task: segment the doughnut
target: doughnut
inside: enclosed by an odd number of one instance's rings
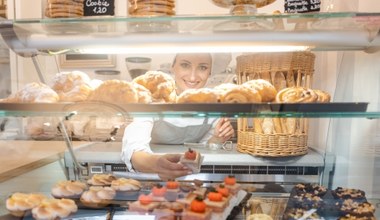
[[[203,88],[199,89],[190,89],[186,90],[179,95],[177,99],[177,103],[216,103],[218,102],[220,98],[219,94],[212,89],[208,88]]]
[[[98,101],[107,102],[115,104],[137,103],[139,99],[138,96],[137,91],[135,87],[132,83],[120,80],[109,80],[105,81],[97,88],[92,92],[88,99],[90,101]]]
[[[151,93],[152,94],[153,102],[169,102],[167,103],[175,102],[176,99],[175,82],[173,78],[170,75],[160,71],[148,71],[148,72],[133,79],[133,83],[134,82],[143,86],[148,89]]]
[[[305,103],[316,102],[318,98],[318,95],[311,89],[306,88],[302,87],[289,87],[291,88],[286,88],[278,92],[277,96],[276,97],[276,102],[281,103]]]
[[[79,71],[73,71],[71,72],[63,72],[57,73],[50,84],[50,87],[55,91],[56,91],[60,98],[60,101],[75,102],[81,101],[85,101],[92,91],[93,90],[91,86],[91,80],[87,74],[83,72]]]
[[[260,95],[263,103],[264,102],[269,102],[274,101],[276,97],[277,91],[273,85],[269,82],[265,80],[261,79],[257,79],[255,80],[251,80],[244,83],[241,85],[246,86],[255,89]]]
[[[261,97],[259,93],[254,89],[248,87],[242,86],[237,86],[233,88],[232,88],[221,96],[221,102],[224,103],[248,103],[261,102]]]

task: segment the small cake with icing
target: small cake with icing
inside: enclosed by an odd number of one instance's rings
[[[156,184],[156,186],[155,184],[151,190],[151,193],[153,201],[157,201],[161,202],[166,201],[165,194],[166,196],[167,189],[166,187],[160,184]]]
[[[170,180],[166,182],[166,192],[165,197],[167,201],[176,201],[177,198],[180,191],[180,186],[179,182],[178,182],[174,180]]]
[[[200,172],[201,160],[201,154],[198,152],[190,148],[181,156],[180,161],[180,163],[184,165],[190,169],[193,173],[198,173]]]
[[[229,203],[227,198],[226,197],[222,197],[224,196],[214,188],[213,187],[207,195],[207,198],[203,201],[206,203],[207,207],[212,208],[210,209],[214,212],[219,212],[217,213],[223,212],[228,205]]]
[[[55,198],[66,198],[79,199],[81,195],[87,187],[88,186],[84,183],[79,181],[74,181],[70,180],[68,181],[61,181],[55,184],[52,189],[51,192],[52,196]]]
[[[210,220],[212,211],[208,208],[202,197],[198,196],[191,202],[190,207],[183,212],[182,220]]]
[[[39,194],[33,194],[17,193],[13,193],[6,201],[6,208],[10,213],[12,215],[18,217],[22,217],[28,214],[28,212],[32,210],[33,208],[38,206],[41,202],[47,198],[45,195]]]
[[[138,212],[144,214],[153,211],[159,204],[159,202],[153,200],[153,198],[151,194],[141,194],[138,198],[138,200],[130,203],[129,206],[129,211],[133,211]]]
[[[240,184],[236,182],[236,180],[235,176],[231,175],[229,175],[224,178],[224,186],[229,189],[229,191],[232,195],[236,195],[239,190],[241,189],[241,185]]]

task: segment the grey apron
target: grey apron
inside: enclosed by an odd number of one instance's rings
[[[185,142],[194,143],[198,143],[207,133],[212,127],[212,124],[208,124],[208,118],[205,118],[202,124],[198,125],[192,125],[184,127],[179,127],[172,124],[163,120],[161,117],[158,121],[155,121],[153,127],[151,135],[152,140],[151,141],[152,144],[174,144],[172,145],[184,144]]]

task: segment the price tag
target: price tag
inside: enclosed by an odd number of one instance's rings
[[[114,1],[116,0],[85,0],[84,5],[84,16],[95,16],[110,15],[114,15],[115,13],[115,5]]]
[[[285,0],[284,9],[285,12],[288,13],[300,13],[315,12],[319,12],[320,10],[321,0]]]

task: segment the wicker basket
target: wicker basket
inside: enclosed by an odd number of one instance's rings
[[[238,131],[237,150],[241,152],[264,157],[280,157],[295,156],[307,154],[308,124],[308,120],[299,118],[240,118],[238,121]],[[236,72],[238,76],[238,83],[241,84],[247,81],[255,79],[264,79],[272,83],[278,91],[284,88],[296,86],[310,87],[314,70],[315,55],[310,52],[289,52],[285,53],[259,53],[242,55],[237,57],[237,67]]]

